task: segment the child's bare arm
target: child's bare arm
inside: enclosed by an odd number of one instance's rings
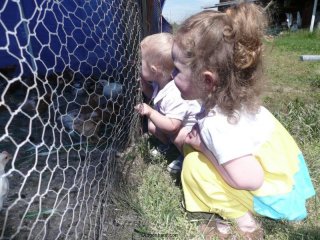
[[[197,124],[195,124],[190,133],[186,136],[185,141],[185,143],[190,145],[195,149],[204,154],[210,161],[226,182],[228,184],[232,187],[236,188],[236,185],[228,175],[222,165],[220,165],[212,153],[208,149],[202,141],[200,136],[199,129]]]
[[[203,153],[210,161],[215,167],[225,181],[232,187],[236,189],[243,190],[257,190],[263,184],[264,174],[261,166],[254,156],[250,155],[244,156],[230,161],[224,164],[220,165],[212,153],[204,144],[201,139],[197,125],[192,129],[192,130],[187,136],[185,140],[186,143],[191,145],[197,150]]]
[[[244,156],[230,161],[224,164],[220,165],[212,153],[206,148],[204,152],[203,152],[214,165],[226,182],[232,187],[236,189],[243,190],[253,191],[259,189],[263,183],[264,179],[264,174],[261,166],[255,158],[254,156],[250,155]]]
[[[177,119],[170,118],[163,115],[148,105],[144,103],[142,104],[138,104],[135,108],[138,112],[140,115],[144,115],[148,117],[153,123],[156,127],[165,133],[170,134],[172,134],[179,130],[182,124],[182,121]]]

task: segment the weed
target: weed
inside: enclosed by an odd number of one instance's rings
[[[181,189],[176,187],[173,180],[169,174],[164,170],[165,168],[164,164],[150,164],[142,174],[142,182],[138,189],[138,200],[140,208],[142,211],[142,215],[144,219],[144,226],[143,224],[144,233],[155,234],[169,234],[171,238],[180,239],[190,239],[195,234],[196,230],[195,226],[187,220],[186,215],[181,207],[182,195]]]

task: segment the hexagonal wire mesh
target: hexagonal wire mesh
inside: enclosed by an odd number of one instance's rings
[[[0,4],[0,150],[0,201],[0,232],[0,239],[101,239],[102,225],[106,217],[106,207],[113,179],[116,151],[125,148],[131,135],[132,128],[138,119],[132,108],[139,99],[138,89],[139,67],[139,44],[142,34],[142,1],[126,0],[69,0],[39,0],[25,1],[3,0]]]

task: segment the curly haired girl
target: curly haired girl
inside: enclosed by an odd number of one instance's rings
[[[185,158],[182,173],[182,180],[186,210],[194,212],[206,212],[215,213],[226,219],[234,219],[241,235],[247,239],[263,239],[263,231],[255,219],[254,215],[265,216],[274,219],[297,220],[304,219],[307,215],[305,204],[307,199],[312,197],[315,193],[302,153],[292,137],[272,114],[262,106],[259,99],[261,92],[261,75],[262,37],[266,22],[262,8],[252,3],[241,3],[228,9],[225,13],[214,11],[204,11],[194,15],[185,20],[178,30],[175,39],[172,52],[176,73],[174,80],[184,99],[200,99],[202,103],[202,110],[198,117],[198,125],[187,135],[186,142],[194,148],[185,147]],[[215,228],[220,236],[231,234],[229,226],[220,221]]]

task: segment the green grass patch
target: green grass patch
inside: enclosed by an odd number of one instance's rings
[[[319,112],[320,107],[320,103],[305,103],[297,98],[293,101],[290,101],[281,108],[277,110],[273,110],[274,115],[279,121],[283,123],[287,130],[294,135],[296,139],[301,144],[311,143],[309,142],[320,138],[320,110]]]
[[[196,226],[187,220],[186,213],[181,206],[182,197],[182,193],[180,188],[176,186],[171,176],[164,170],[164,166],[150,164],[142,174],[142,183],[138,188],[138,200],[142,215],[144,218],[144,223],[140,228],[140,232],[144,232],[156,236],[170,236],[170,239],[190,239],[196,236],[197,231]]]
[[[311,34],[305,31],[299,31],[299,32],[283,34],[282,36],[277,37],[271,42],[266,42],[264,54],[264,80],[266,83],[266,91],[263,97],[265,105],[272,111],[277,113],[282,112],[286,113],[290,107],[288,103],[298,101],[313,108],[313,104],[320,103],[320,62],[318,61],[313,62],[309,61],[301,61],[299,57],[303,54],[320,54],[320,36],[319,32]],[[310,53],[310,45],[316,46],[316,50]],[[308,40],[308,45],[304,37]]]
[[[312,55],[320,54],[319,50],[320,48],[320,31],[309,32],[308,30],[300,30],[296,32],[291,32],[289,31],[282,34],[275,39],[275,45],[276,43],[278,49],[284,52],[295,52],[301,54],[314,54]]]
[[[144,136],[136,142],[135,147],[126,153],[125,158],[130,160],[122,159],[124,163],[123,169],[131,163],[132,167],[126,171],[123,171],[125,176],[119,188],[121,191],[117,193],[114,201],[119,209],[124,209],[124,211],[131,212],[125,209],[134,210],[137,215],[136,219],[130,219],[130,221],[135,223],[134,229],[126,229],[132,232],[132,239],[203,239],[197,229],[197,225],[187,216],[188,213],[183,209],[182,205],[183,197],[182,190],[177,179],[168,173],[165,168],[166,168],[168,161],[163,155],[153,156],[150,153],[154,146],[154,138],[149,138]],[[171,157],[175,157],[174,153]]]

